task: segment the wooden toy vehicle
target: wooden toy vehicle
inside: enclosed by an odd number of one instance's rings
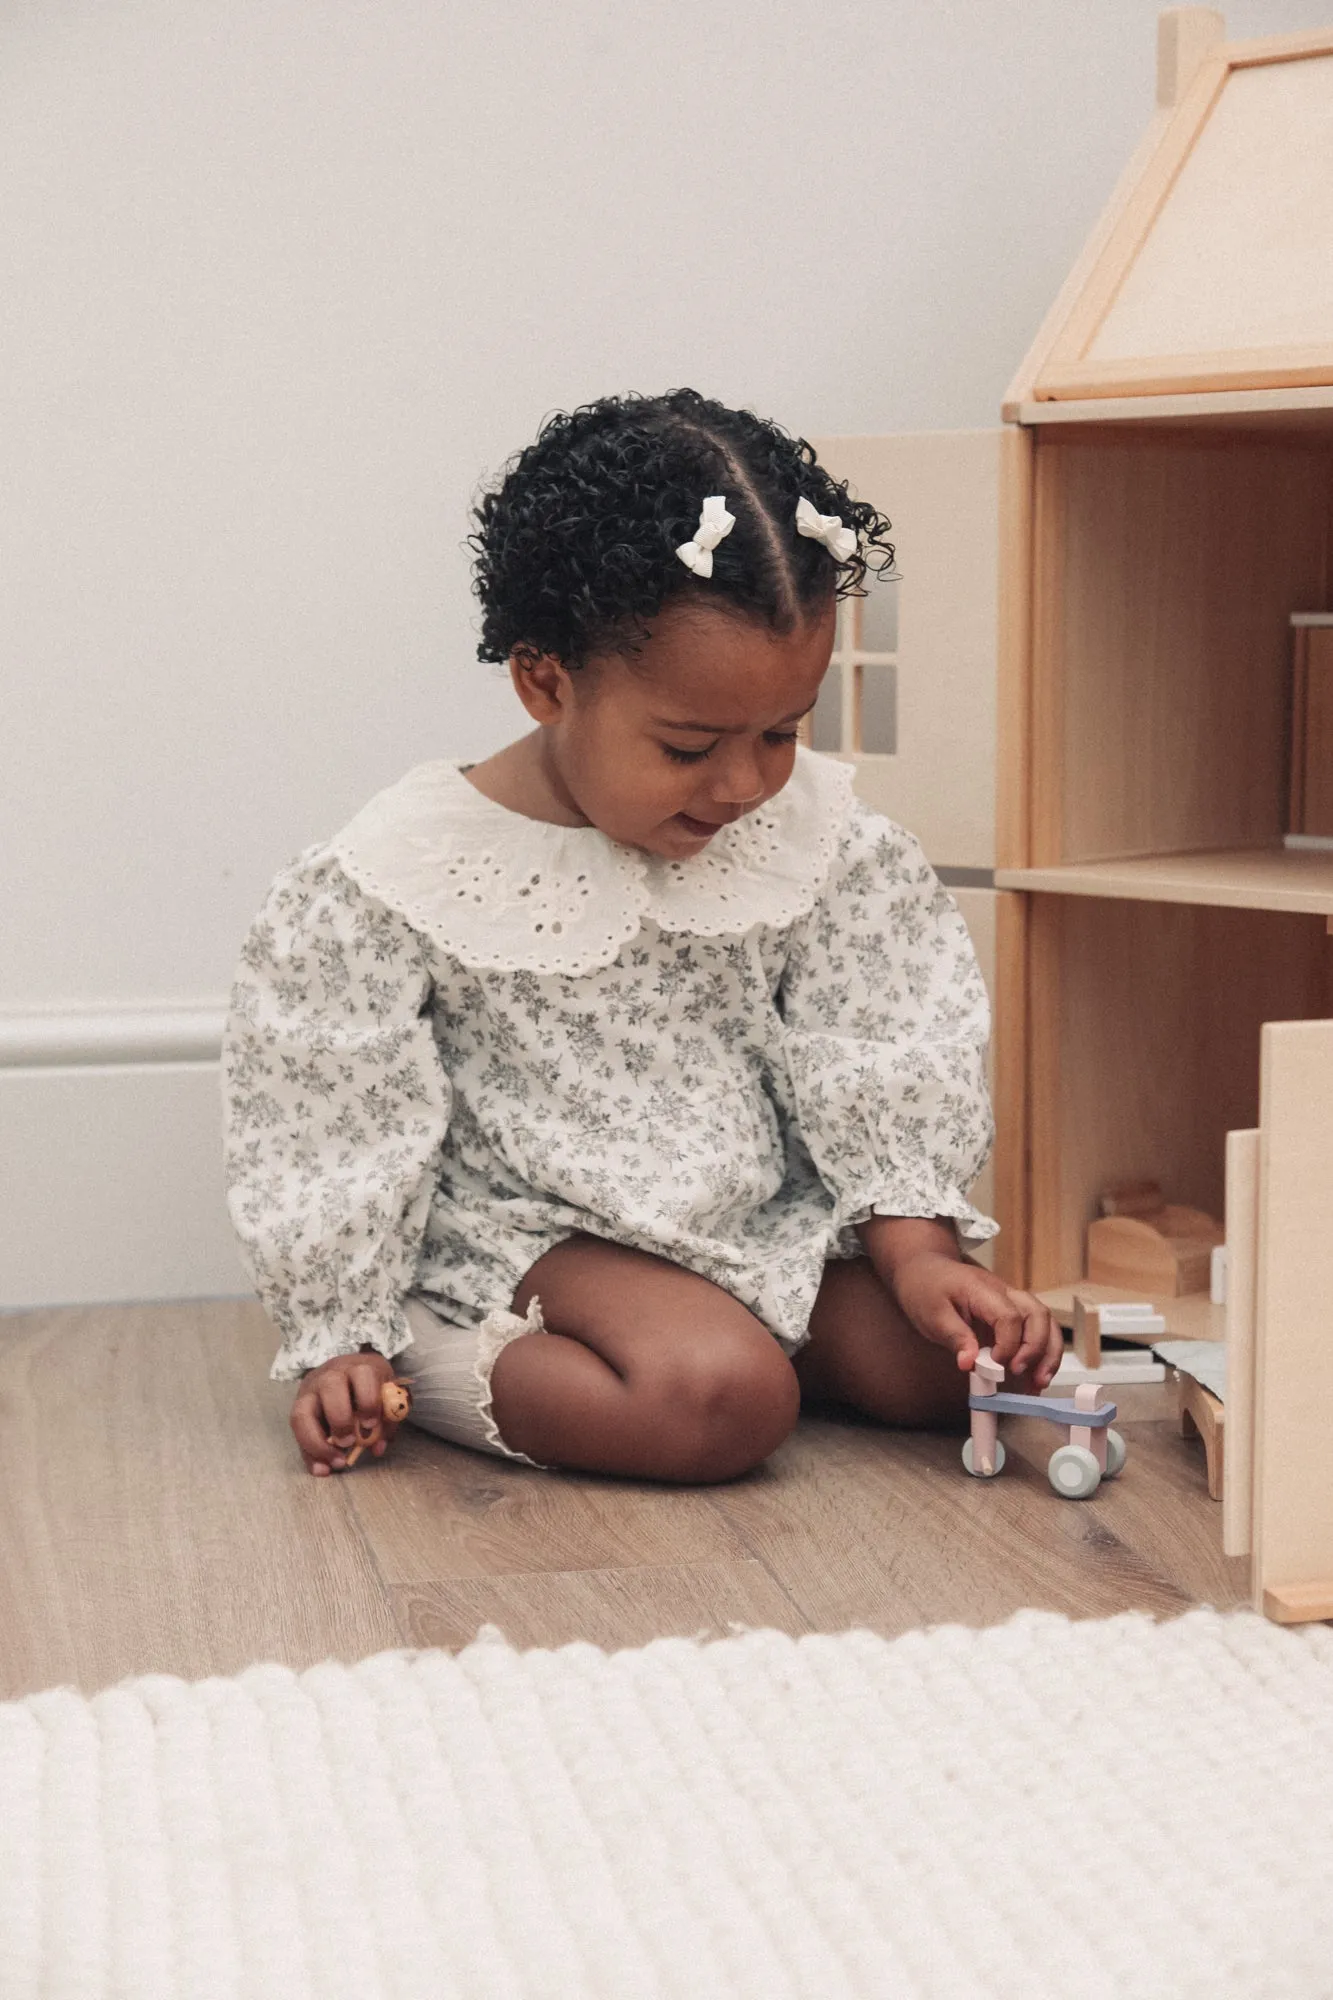
[[[1067,1438],[1054,1452],[1048,1464],[1048,1478],[1056,1493],[1071,1500],[1089,1497],[1105,1478],[1117,1477],[1125,1462],[1126,1448],[1120,1433],[1108,1428],[1117,1411],[1115,1403],[1101,1403],[1102,1387],[1094,1382],[1077,1386],[1072,1400],[998,1391],[1005,1373],[990,1349],[982,1349],[973,1370],[974,1387],[970,1396],[971,1434],[961,1450],[966,1472],[978,1478],[994,1477],[1003,1469],[1006,1454],[997,1434],[997,1417],[1003,1414],[1026,1415],[1052,1422],[1064,1428]]]

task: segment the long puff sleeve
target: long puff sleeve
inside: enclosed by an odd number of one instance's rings
[[[793,933],[779,995],[786,1031],[786,1050],[801,1135],[835,1204],[835,1220],[848,1253],[857,1246],[850,1229],[872,1215],[952,1218],[965,1239],[978,1243],[997,1233],[998,1225],[974,1207],[967,1194],[989,1155],[994,1126],[985,1080],[985,1054],[991,1028],[988,998],[965,922],[911,834],[856,804],[820,900]]]
[[[400,1300],[411,1285],[453,1097],[424,1009],[432,989],[420,938],[399,914],[362,891],[323,847],[310,850],[279,875],[243,946],[224,1040],[222,1070],[227,1199],[244,1260],[282,1341],[270,1378],[291,1381],[321,1362],[369,1344],[390,1358],[411,1341]]]

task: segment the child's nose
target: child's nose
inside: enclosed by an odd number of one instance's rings
[[[715,766],[714,796],[717,803],[733,806],[751,805],[761,798],[765,788],[763,775],[754,750],[735,744],[728,755]]]

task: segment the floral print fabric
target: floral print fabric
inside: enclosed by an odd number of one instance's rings
[[[533,1262],[572,1232],[583,1231],[666,1257],[716,1282],[752,1310],[790,1353],[802,1344],[826,1259],[858,1253],[854,1225],[872,1214],[951,1217],[973,1242],[996,1232],[966,1197],[988,1154],[993,1130],[984,1081],[988,1002],[964,922],[912,836],[824,783],[812,757],[804,769],[805,801],[787,838],[821,842],[831,859],[785,923],[751,922],[740,896],[733,934],[692,935],[674,909],[671,930],[644,915],[625,943],[608,942],[606,962],[578,973],[469,963],[394,907],[390,882],[371,894],[329,844],[309,849],[279,875],[242,951],[222,1055],[228,1202],[247,1264],[282,1341],[270,1375],[282,1381],[367,1342],[391,1358],[411,1340],[401,1302],[413,1289],[462,1326],[505,1306]],[[550,856],[564,830],[522,820],[522,839]]]

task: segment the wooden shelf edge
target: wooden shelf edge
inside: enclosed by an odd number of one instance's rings
[[[1328,411],[1333,422],[1333,385],[1312,385],[1299,387],[1185,391],[1150,394],[1011,401],[1002,406],[1002,420],[1028,427],[1079,424],[1190,422],[1249,416],[1275,416]]]
[[[1313,1583],[1288,1586],[1269,1586],[1262,1591],[1262,1610],[1269,1619],[1285,1625],[1333,1619],[1333,1578]]]
[[[1234,852],[1262,857],[1271,863],[1273,874],[1262,880],[1247,879],[1243,870],[1227,880],[1226,865],[1231,851],[1216,854],[1217,874],[1209,875],[1206,854],[1021,869],[996,869],[995,888],[1025,892],[1237,908],[1327,917],[1333,914],[1333,855],[1298,855],[1293,851],[1264,848]],[[1327,879],[1306,885],[1300,878],[1318,869]],[[1285,871],[1290,881],[1279,879]]]

